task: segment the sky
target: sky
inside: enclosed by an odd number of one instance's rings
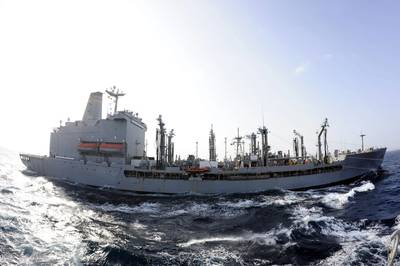
[[[228,156],[234,156],[234,147],[230,145],[239,127],[241,135],[246,136],[264,124],[270,130],[269,141],[273,151],[291,149],[294,129],[304,135],[307,151],[315,153],[317,140],[316,133],[325,118],[329,119],[328,141],[330,150],[358,149],[361,145],[360,132],[366,134],[365,142],[367,147],[387,147],[391,150],[400,149],[399,79],[400,75],[400,1],[285,1],[234,1],[230,0],[174,1],[156,0],[136,1],[81,1],[36,1],[0,0],[0,146],[18,151],[39,154],[48,154],[50,132],[62,120],[81,120],[90,91],[102,91],[115,85],[127,94],[119,102],[119,109],[129,109],[139,113],[148,127],[147,135],[149,155],[155,155],[155,133],[158,115],[162,113],[167,129],[175,129],[175,151],[184,157],[195,152],[197,140],[199,144],[199,156],[206,158],[208,153],[208,135],[212,123],[216,134],[218,158],[224,157],[224,137],[228,138]],[[109,108],[110,102],[104,102],[105,109]]]

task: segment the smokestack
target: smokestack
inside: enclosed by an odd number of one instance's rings
[[[83,117],[82,121],[96,121],[101,119],[102,115],[102,93],[100,92],[94,92],[90,94],[85,111]]]

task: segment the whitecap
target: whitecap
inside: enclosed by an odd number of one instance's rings
[[[362,186],[352,188],[349,192],[345,193],[330,193],[326,195],[322,198],[322,203],[331,208],[337,209],[341,209],[342,208],[348,203],[350,198],[354,197],[357,192],[364,192],[373,190],[376,187],[371,182],[367,182],[361,185]]]
[[[143,230],[147,229],[147,226],[138,222],[138,220],[137,220],[131,224],[130,225],[131,228],[137,230]]]
[[[225,202],[221,202],[217,204],[220,206],[222,206],[232,208],[247,208],[259,206],[259,202],[256,202],[252,200],[248,200],[248,199],[246,200],[240,200],[236,202],[230,202],[232,201]]]
[[[131,214],[132,213],[157,213],[161,210],[159,209],[160,205],[157,203],[149,203],[145,202],[137,206],[129,206],[125,204],[123,204],[115,205],[110,203],[106,203],[101,205],[93,205],[91,206],[97,209],[100,209],[107,212],[119,212]]]
[[[192,239],[184,243],[181,243],[177,245],[180,247],[188,247],[194,245],[207,243],[214,242],[253,242],[261,245],[270,246],[276,245],[277,237],[276,239],[277,232],[273,231],[269,231],[271,232],[263,233],[259,233],[255,234],[251,233],[237,236],[225,236],[213,237],[198,239]]]
[[[384,228],[378,225],[361,230],[355,225],[336,224],[336,226],[332,226],[325,229],[323,233],[332,235],[338,238],[342,248],[327,258],[319,262],[319,265],[349,265],[358,264],[365,265],[360,261],[362,257],[369,262],[367,264],[381,265],[386,265],[386,257],[384,254],[386,250],[386,244],[389,238],[389,236],[382,235]],[[374,262],[369,261],[369,258],[373,258]]]
[[[351,265],[355,263],[360,263],[361,258],[369,258],[374,260],[374,264],[383,265],[386,259],[383,254],[386,250],[386,243],[388,240],[388,236],[384,235],[386,228],[379,224],[360,229],[360,222],[356,223],[347,222],[331,216],[325,216],[321,207],[313,207],[309,208],[305,206],[297,206],[294,210],[292,219],[294,222],[291,229],[299,228],[303,228],[312,233],[314,229],[310,222],[323,222],[323,226],[320,227],[320,233],[323,235],[334,237],[341,246],[341,249],[335,252],[327,258],[319,262],[318,265]],[[363,185],[355,189],[365,190],[368,187]]]
[[[235,202],[230,201],[217,203],[219,206],[230,207],[228,208],[245,209],[255,207],[262,207],[274,205],[282,206],[289,205],[303,201],[305,198],[300,196],[295,193],[291,192],[286,192],[288,193],[282,196],[262,196],[253,200],[248,199],[244,200],[239,200]]]
[[[161,242],[163,237],[165,237],[165,233],[161,232],[148,232],[147,235],[146,239],[158,242]]]
[[[189,265],[190,264],[197,265],[210,265],[214,266],[232,264],[243,265],[245,264],[239,252],[237,251],[228,251],[225,247],[221,246],[216,247],[211,249],[202,249],[195,252],[180,252],[178,255],[178,260],[184,262],[190,261]],[[186,264],[188,263],[183,263]]]
[[[173,210],[169,212],[165,213],[165,215],[163,216],[168,217],[173,217],[183,215],[188,213],[188,211],[184,209],[176,209],[178,210]]]

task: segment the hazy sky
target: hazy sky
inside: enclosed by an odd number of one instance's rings
[[[330,149],[360,148],[360,131],[366,133],[366,146],[386,146],[390,149],[400,149],[400,87],[400,1],[394,1],[203,1],[81,1],[0,1],[0,86],[1,90],[0,119],[0,146],[26,152],[47,154],[50,131],[62,121],[81,119],[90,91],[101,91],[114,85],[128,93],[120,102],[120,107],[137,111],[148,125],[149,154],[154,154],[156,119],[162,113],[168,129],[174,128],[176,132],[176,152],[183,155],[195,152],[195,142],[199,141],[199,153],[205,157],[207,153],[209,128],[212,123],[216,132],[218,157],[223,158],[224,136],[231,142],[239,126],[243,135],[249,134],[262,124],[263,116],[266,126],[271,130],[270,141],[273,150],[292,148],[293,128],[304,134],[307,147],[310,152],[315,151],[316,132],[325,117],[329,118],[330,126],[328,136]]]

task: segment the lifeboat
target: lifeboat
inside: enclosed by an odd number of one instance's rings
[[[209,171],[209,168],[201,167],[202,168],[198,167],[191,167],[184,170],[187,171],[185,172],[192,174],[198,174],[205,173]]]
[[[95,142],[80,142],[78,146],[78,151],[83,152],[97,152],[98,148],[98,144]]]
[[[123,143],[101,143],[99,147],[101,153],[116,153],[121,154],[119,153],[124,153],[125,149],[125,144]]]

